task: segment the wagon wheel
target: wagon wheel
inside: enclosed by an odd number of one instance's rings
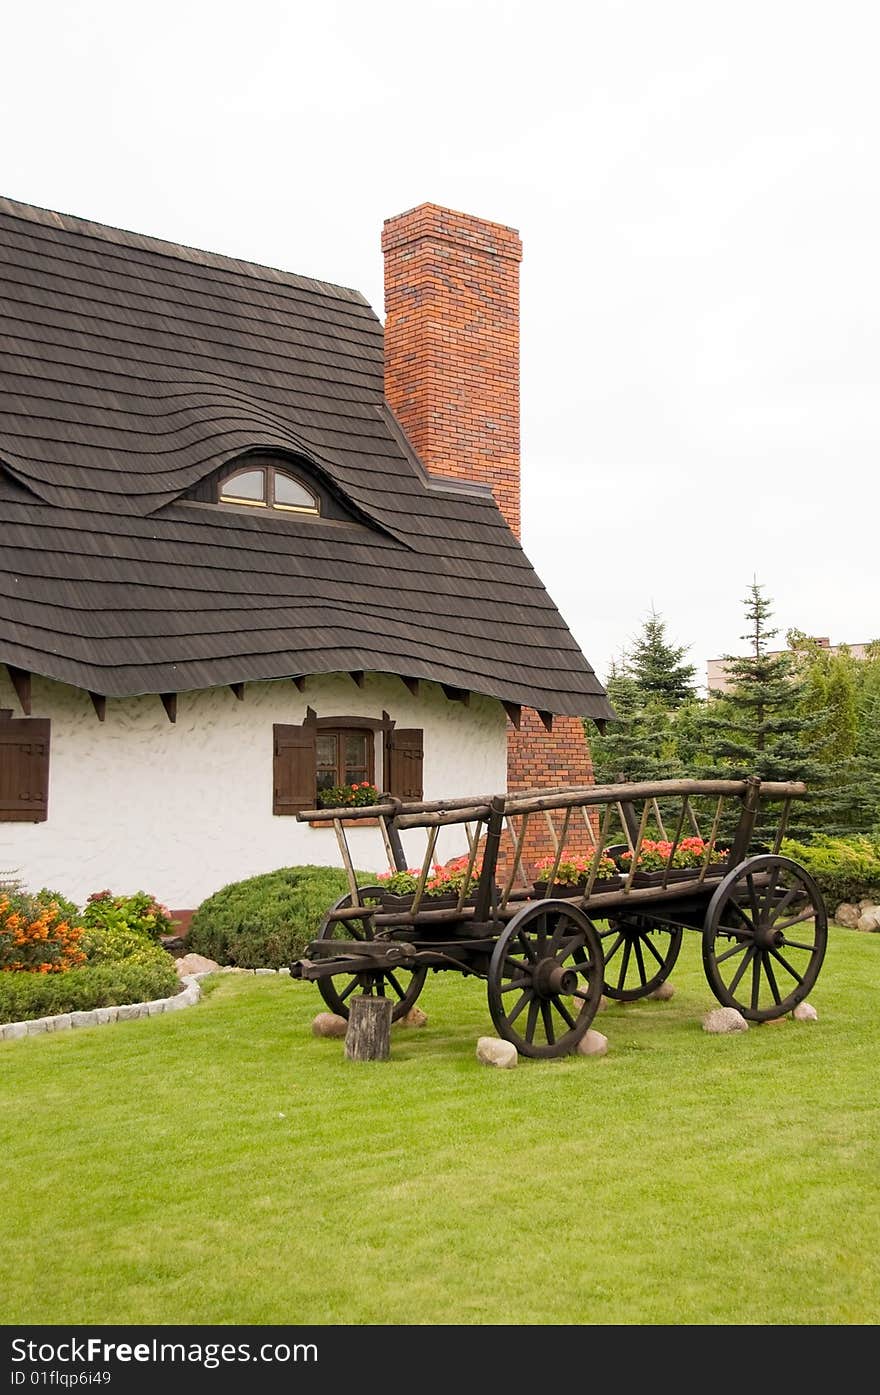
[[[342,971],[338,974],[318,979],[317,985],[324,1002],[332,1012],[346,1019],[349,1015],[348,999],[357,989],[368,995],[387,996],[393,1000],[392,1022],[404,1017],[416,1002],[423,987],[427,974],[427,968],[423,966],[412,969],[398,968],[355,974]],[[351,893],[347,893],[336,901],[323,918],[316,939],[331,940],[338,936],[353,940],[374,940],[370,908],[366,909],[364,919],[335,922],[329,919],[333,911],[352,906]],[[363,901],[378,897],[382,889],[376,885],[359,888],[359,898]]]
[[[498,938],[492,954],[488,977],[488,1004],[493,1023],[501,1036],[515,1045],[519,1054],[528,1057],[558,1057],[572,1052],[587,1031],[599,1005],[602,988],[602,950],[594,924],[579,908],[564,900],[531,901],[513,916]]]
[[[681,927],[645,914],[608,917],[608,930],[598,931],[605,962],[603,992],[611,998],[622,1001],[633,1001],[651,993],[667,979],[678,958],[683,936]]]
[[[818,977],[827,945],[827,916],[821,893],[811,876],[792,860],[772,853],[752,857],[728,873],[716,890],[708,906],[703,934],[703,963],[710,987],[721,1004],[735,1008],[747,1019],[760,1022],[784,1015],[805,998]]]

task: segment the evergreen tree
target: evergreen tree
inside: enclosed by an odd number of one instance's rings
[[[688,646],[674,646],[666,640],[666,623],[652,607],[634,644],[627,662],[627,671],[637,684],[646,705],[653,705],[668,712],[695,698],[694,680],[696,667],[682,662]]]
[[[675,749],[674,733],[669,713],[653,699],[646,697],[625,656],[619,665],[613,663],[605,686],[609,699],[617,714],[619,720],[608,725],[604,734],[598,737],[593,733],[590,740],[595,776],[598,783],[614,783],[671,778],[679,772]]]
[[[769,626],[773,605],[763,594],[763,587],[754,581],[744,601],[749,630],[742,636],[750,648],[745,656],[723,655],[729,687],[726,692],[712,692],[703,720],[705,763],[700,773],[703,778],[742,779],[755,775],[766,781],[802,780],[815,791],[825,788],[830,776],[829,762],[821,760],[821,742],[814,733],[821,714],[813,710],[809,716],[802,715],[801,704],[804,686],[791,651],[771,653],[768,642],[779,632]],[[792,831],[803,836],[814,830],[814,822],[802,823],[796,802],[792,807]],[[759,819],[758,831],[769,831],[777,815],[765,808]]]

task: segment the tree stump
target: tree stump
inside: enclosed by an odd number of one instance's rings
[[[345,1037],[345,1054],[348,1059],[358,1061],[387,1060],[390,1054],[390,1032],[393,1006],[390,998],[360,995],[350,999],[348,1024]]]

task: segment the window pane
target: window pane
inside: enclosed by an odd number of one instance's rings
[[[319,771],[325,769],[335,773],[337,765],[337,739],[334,734],[326,733],[317,735],[316,742],[316,760]]]
[[[240,500],[252,503],[265,503],[265,478],[263,470],[252,470],[241,472],[224,481],[222,486],[221,499],[227,499]]]
[[[276,504],[286,507],[298,509],[307,509],[317,511],[317,501],[313,494],[301,483],[295,479],[275,471],[274,476],[274,499]]]
[[[361,769],[366,767],[366,736],[362,733],[345,733],[345,764],[347,770],[353,768]]]

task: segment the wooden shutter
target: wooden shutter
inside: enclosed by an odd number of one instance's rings
[[[46,719],[5,719],[0,722],[0,821],[39,822],[48,818],[48,800],[50,721]]]
[[[302,726],[275,724],[273,728],[274,747],[273,768],[273,813],[277,815],[294,815],[302,810],[315,808],[317,795],[316,780],[316,727],[312,722]]]
[[[395,727],[388,732],[386,747],[388,792],[398,798],[409,801],[423,799],[423,731],[419,729],[403,729]]]

